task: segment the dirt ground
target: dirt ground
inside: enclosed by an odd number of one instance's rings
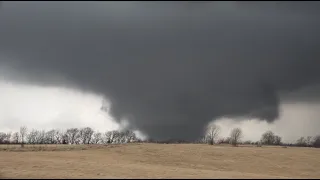
[[[213,146],[197,144],[128,144],[124,145],[101,146],[92,148],[75,148],[71,150],[62,150],[32,151],[28,150],[19,152],[15,151],[0,151],[0,178],[33,178],[320,178],[320,149],[308,148],[297,148],[291,147],[287,148],[275,147],[242,147],[220,146]]]

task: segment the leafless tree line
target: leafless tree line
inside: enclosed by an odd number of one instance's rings
[[[306,137],[302,137],[297,140],[296,143],[288,144],[283,143],[281,137],[277,135],[275,135],[272,131],[268,131],[262,134],[260,141],[254,142],[250,141],[246,141],[242,142],[241,140],[243,136],[243,131],[239,128],[235,128],[230,132],[230,136],[226,138],[222,138],[218,139],[221,129],[218,125],[212,123],[207,126],[207,128],[205,132],[205,136],[201,137],[199,141],[196,143],[207,143],[211,145],[216,144],[230,144],[234,146],[236,146],[239,144],[248,144],[261,146],[264,145],[277,145],[292,146],[309,147],[313,147],[320,148],[320,135],[313,137],[309,136],[305,138]]]
[[[206,130],[205,132],[205,136],[199,141],[201,142],[205,142],[211,145],[216,144],[226,143],[231,144],[234,146],[237,146],[240,142],[243,136],[243,133],[241,129],[239,128],[235,128],[230,132],[230,136],[228,138],[224,139],[218,139],[221,129],[218,125],[212,123],[208,125]]]
[[[0,144],[22,144],[20,145],[27,144],[104,144],[127,143],[140,141],[134,132],[130,130],[124,130],[120,131],[116,130],[111,131],[107,131],[104,133],[99,132],[95,132],[92,128],[88,127],[82,128],[70,128],[64,131],[57,129],[53,129],[48,131],[32,129],[28,131],[26,126],[21,127],[19,132],[13,132],[15,133],[10,132],[6,133],[0,132]]]
[[[313,137],[309,136],[305,138],[306,137],[302,137],[298,139],[295,145],[302,147],[315,147],[320,148],[320,135]]]
[[[48,131],[32,129],[29,132],[26,126],[21,127],[19,132],[10,132],[6,133],[0,132],[0,144],[21,144],[22,146],[25,144],[114,144],[136,142],[142,142],[132,130],[126,130],[118,131],[120,130],[107,131],[103,133],[94,131],[91,127],[79,128],[70,128],[65,131],[54,129]],[[207,126],[203,137],[199,138],[199,140],[195,142],[191,142],[183,140],[171,139],[163,141],[156,141],[149,139],[143,142],[164,143],[168,144],[171,143],[206,143],[211,145],[216,144],[230,144],[237,147],[240,144],[248,144],[261,146],[264,145],[280,145],[289,146],[312,147],[320,148],[320,135],[314,137],[308,136],[299,138],[296,143],[288,144],[282,143],[282,138],[271,131],[268,131],[262,134],[260,141],[252,142],[254,141],[242,141],[243,133],[240,128],[235,128],[230,132],[230,136],[225,138],[219,138],[219,135],[222,129],[217,125],[213,123]]]

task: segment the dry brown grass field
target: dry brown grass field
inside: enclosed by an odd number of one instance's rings
[[[0,146],[0,175],[3,178],[320,178],[320,149],[291,147],[286,148],[276,147],[256,147],[252,146],[242,147],[233,147],[226,145],[220,146],[213,146],[201,144],[155,144],[144,143],[140,144],[130,144],[102,146],[83,146],[85,145],[71,146],[67,145],[27,146],[22,150],[18,146],[9,148],[5,145]]]

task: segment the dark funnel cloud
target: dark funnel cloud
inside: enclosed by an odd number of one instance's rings
[[[320,83],[320,10],[320,2],[299,2],[3,2],[0,12],[0,75],[7,80],[44,85],[72,86],[84,90],[105,95],[112,103],[111,112],[117,121],[127,119],[132,127],[140,130],[151,138],[160,139],[174,138],[191,139],[197,138],[202,134],[204,126],[213,119],[224,117],[256,118],[270,122],[276,120],[280,114],[279,109],[279,93],[291,92],[302,87]],[[319,92],[311,95],[318,96]]]

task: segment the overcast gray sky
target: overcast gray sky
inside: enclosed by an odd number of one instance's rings
[[[104,97],[111,101],[111,115],[117,123],[126,118],[132,128],[137,129],[153,138],[162,139],[171,138],[194,139],[200,136],[205,125],[212,120],[223,121],[222,117],[227,117],[241,123],[245,119],[255,119],[259,121],[277,124],[285,116],[281,110],[282,104],[302,104],[287,109],[299,109],[303,115],[310,106],[317,107],[319,92],[314,85],[320,84],[320,70],[319,51],[320,39],[319,2],[4,2],[0,10],[0,76],[3,81],[8,81],[27,86],[34,85],[49,88],[63,88],[90,94],[98,102]],[[306,118],[282,121],[290,123],[307,122]],[[306,87],[310,88],[304,92],[288,95],[288,93]],[[71,119],[64,122],[82,120],[74,112]],[[310,131],[315,125],[304,127],[301,132]],[[53,98],[47,90],[43,99]],[[57,104],[46,110],[60,109]],[[31,92],[24,96],[36,98]],[[20,103],[10,99],[11,104]],[[12,109],[18,109],[18,105],[14,105]],[[57,119],[50,123],[60,123]],[[75,95],[76,99],[83,96]],[[83,97],[82,105],[86,104]],[[311,121],[318,123],[319,119]]]

